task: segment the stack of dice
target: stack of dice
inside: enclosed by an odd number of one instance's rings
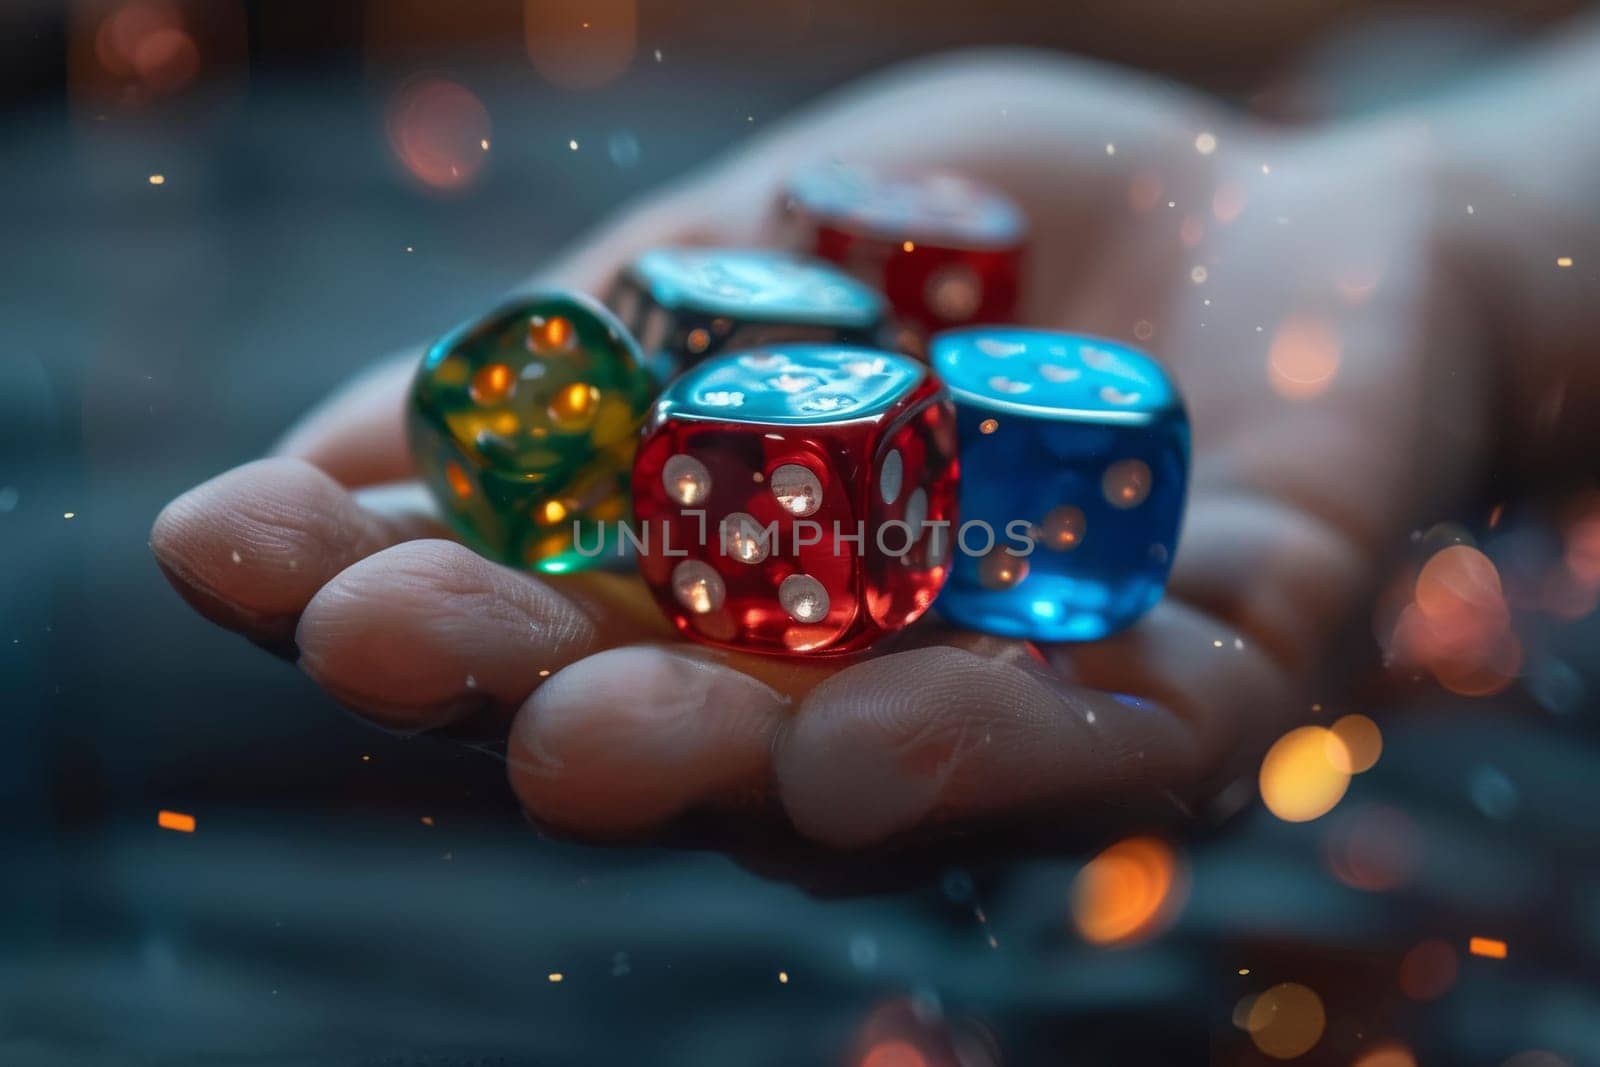
[[[949,621],[996,634],[1042,641],[1094,640],[1131,624],[1160,598],[1176,545],[1188,473],[1188,423],[1175,387],[1152,359],[1120,342],[1016,326],[1025,244],[1023,215],[1003,195],[961,177],[888,178],[834,164],[796,176],[782,201],[791,251],[659,248],[642,255],[617,278],[604,306],[571,293],[537,293],[447,335],[425,355],[408,412],[414,453],[440,507],[469,544],[496,560],[552,574],[632,560],[667,617],[688,637],[751,651],[807,656],[856,653],[936,607]]]

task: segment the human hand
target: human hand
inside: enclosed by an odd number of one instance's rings
[[[924,621],[865,657],[845,661],[768,659],[678,643],[636,577],[601,573],[548,577],[507,570],[448,540],[420,505],[403,429],[402,412],[415,356],[384,366],[331,399],[288,435],[277,456],[227,472],[174,500],[155,522],[151,547],[175,587],[207,618],[288,654],[338,701],[388,728],[425,731],[488,717],[509,731],[508,774],[521,803],[539,823],[590,838],[647,837],[710,811],[733,840],[785,818],[803,839],[847,850],[997,826],[1037,839],[1200,816],[1310,704],[1336,637],[1368,602],[1382,554],[1402,542],[1413,516],[1471,483],[1483,454],[1485,356],[1466,297],[1442,269],[1431,163],[1401,130],[1380,128],[1310,135],[1266,134],[1231,122],[1199,101],[1127,77],[1025,55],[993,55],[923,65],[854,91],[623,216],[540,280],[596,290],[635,252],[663,243],[757,244],[772,240],[777,184],[797,166],[831,156],[896,167],[963,171],[1009,191],[1033,222],[1027,317],[1041,325],[1132,339],[1164,360],[1186,394],[1196,444],[1189,509],[1166,598],[1136,627],[1097,644],[1034,646]]]

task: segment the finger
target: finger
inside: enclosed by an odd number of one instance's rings
[[[362,486],[415,477],[416,470],[409,448],[405,423],[405,405],[421,354],[414,351],[392,357],[362,372],[299,420],[275,446],[272,453],[312,464],[345,486]]]
[[[1332,632],[1348,618],[1351,607],[1371,591],[1371,560],[1348,533],[1330,522],[1262,494],[1232,488],[1201,490],[1192,498],[1168,587],[1168,597],[1183,601],[1224,622],[1265,649],[1292,674],[1310,670]]]
[[[429,540],[401,544],[355,563],[331,578],[304,607],[295,636],[302,669],[339,700],[359,714],[391,728],[417,730],[439,727],[486,708],[513,709],[546,678],[570,663],[622,641],[666,634],[658,613],[648,612],[636,579],[594,572],[548,581],[491,562],[453,541]]]
[[[936,647],[891,655],[853,666],[814,689],[778,737],[774,758],[775,781],[784,806],[802,834],[835,847],[859,848],[922,829],[981,821],[1003,813],[1010,821],[1102,816],[1115,805],[1131,820],[1162,811],[1185,813],[1192,798],[1204,795],[1248,724],[1280,714],[1284,688],[1279,671],[1264,657],[1230,647],[1226,662],[1213,645],[1216,627],[1177,606],[1159,610],[1132,632],[1104,643],[1068,650],[1049,648],[1043,653],[1076,679],[1070,685],[1025,661],[1003,662],[958,648]]]
[[[789,697],[724,662],[667,646],[636,646],[611,650],[573,664],[540,687],[519,713],[511,730],[508,761],[511,784],[524,808],[539,821],[590,837],[635,836],[700,805],[767,794],[772,739],[790,703]]]
[[[150,537],[151,549],[174,588],[200,613],[218,624],[270,646],[288,645],[300,613],[316,591],[351,563],[397,542],[420,536],[437,536],[439,525],[411,505],[387,511],[366,507],[324,473],[298,460],[268,459],[237,467],[190,490],[167,505],[154,522]]]

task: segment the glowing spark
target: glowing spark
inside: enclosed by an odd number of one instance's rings
[[[1247,976],[1251,973],[1249,968],[1241,968],[1236,972],[1241,976]]]
[[[1475,956],[1494,959],[1506,959],[1508,949],[1505,941],[1482,937],[1471,937],[1469,941],[1469,952]]]
[[[653,54],[656,62],[661,62],[663,57],[662,56],[662,52],[660,49],[656,49]]]
[[[166,178],[161,174],[150,174],[148,181],[153,186],[160,186],[165,184]]]
[[[547,977],[549,982],[553,984],[558,984],[564,980],[564,975],[560,972],[550,972]]]
[[[1114,156],[1116,151],[1115,143],[1107,143],[1105,146],[1105,151],[1108,156]]]
[[[781,971],[777,973],[780,984],[787,984],[790,979],[786,971]]]
[[[1195,139],[1194,144],[1196,151],[1203,155],[1211,155],[1217,147],[1217,138],[1211,132],[1201,132]]]
[[[571,139],[573,140],[569,140],[569,149],[572,151],[577,151],[579,147],[579,142],[575,139]]]
[[[1569,256],[1562,256],[1557,258],[1556,263],[1559,268],[1570,268],[1573,264],[1573,259]]]
[[[490,148],[490,143],[489,139],[485,138],[480,141],[480,145],[483,151],[488,151]]]
[[[1270,174],[1270,169],[1269,165],[1264,163],[1261,167],[1261,172],[1265,175]]]
[[[538,673],[539,677],[544,678],[548,677],[552,672],[548,669],[541,669]]]
[[[903,241],[902,250],[908,253],[914,251],[915,247],[915,243],[911,240]]]
[[[64,519],[69,520],[73,519],[75,516],[75,512],[69,511],[63,514]]]
[[[189,814],[166,810],[159,810],[157,820],[158,826],[164,829],[185,833],[194,833],[196,826],[196,818]]]
[[[1208,279],[1208,270],[1203,266],[1195,266],[1190,273],[1191,281],[1195,284],[1202,284]]]
[[[420,821],[424,825],[432,827],[436,824],[432,816],[423,816]]]

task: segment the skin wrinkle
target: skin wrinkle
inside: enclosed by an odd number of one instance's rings
[[[717,664],[682,655],[664,646],[642,645],[613,650],[555,675],[527,701],[513,729],[513,746],[507,757],[513,785],[525,805],[540,819],[557,825],[577,823],[609,832],[628,831],[665,820],[708,799],[735,792],[766,773],[769,738],[786,698],[762,683]],[[600,812],[582,795],[598,788],[605,792]],[[629,801],[640,810],[618,812],[619,801]],[[583,813],[575,821],[568,806],[576,802]],[[621,684],[627,695],[612,691]]]
[[[777,756],[784,802],[802,832],[836,846],[860,846],[928,822],[945,823],[1022,803],[1034,807],[1104,785],[1127,785],[1145,780],[1143,753],[1113,744],[1109,709],[1096,707],[1098,726],[1086,722],[1094,701],[1036,674],[955,649],[941,648],[909,653],[878,663],[870,681],[855,677],[819,687],[802,711],[796,727],[783,732],[784,751]],[[1099,770],[1092,780],[1055,777],[1064,766]],[[869,721],[859,717],[861,707],[872,711]]]
[[[370,701],[385,708],[441,709],[479,692],[508,706],[520,703],[537,682],[534,665],[490,654],[503,644],[549,650],[542,662],[561,666],[591,649],[598,635],[594,621],[551,589],[482,559],[452,541],[416,541],[375,555],[338,575],[308,604],[298,635],[302,669],[355,704]],[[412,684],[427,690],[441,678],[450,680],[449,692],[416,701],[396,701],[393,697],[360,689],[337,679],[351,674],[349,663],[392,657],[393,648],[365,649],[390,619],[426,618],[426,647],[453,653],[442,667],[437,658],[419,660]],[[375,582],[390,602],[389,611],[376,618],[364,610]],[[400,670],[386,659],[384,672],[365,672],[395,686]],[[468,674],[475,678],[476,686],[466,685]]]

